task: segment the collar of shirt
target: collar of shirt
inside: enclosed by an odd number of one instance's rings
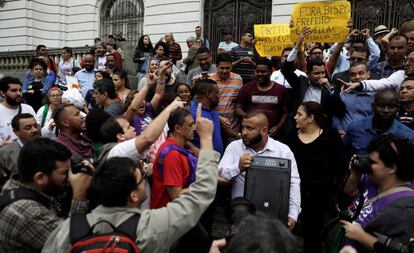
[[[370,116],[365,122],[365,126],[363,127],[367,130],[365,131],[371,132],[377,135],[378,134],[373,128],[373,116]],[[391,134],[392,133],[396,131],[397,131],[398,123],[396,119],[394,119],[393,123],[390,128],[385,131],[386,132],[381,133],[381,135]]]
[[[271,137],[268,137],[268,140],[265,145],[263,149],[258,152],[254,151],[252,148],[248,147],[242,142],[242,149],[246,151],[246,150],[250,151],[253,155],[258,155],[262,154],[267,151],[275,151],[275,149],[271,144]]]
[[[24,145],[18,137],[16,140],[16,141],[20,146],[21,147],[25,146]]]

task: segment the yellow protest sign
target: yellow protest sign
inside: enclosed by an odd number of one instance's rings
[[[292,47],[293,45],[290,38],[290,29],[288,24],[266,24],[262,25],[254,25],[255,45],[256,50],[261,57],[268,56],[281,56],[282,52],[285,47]]]
[[[305,40],[305,42],[339,42],[343,41],[347,38],[349,31],[347,25],[351,12],[351,4],[347,1],[338,1],[336,2],[311,2],[295,4],[292,15],[293,27],[291,30],[291,37],[293,41],[296,41],[304,27],[311,27],[311,33]]]

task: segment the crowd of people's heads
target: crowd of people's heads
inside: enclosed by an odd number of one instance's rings
[[[90,192],[86,195],[90,200],[108,208],[129,207],[140,208],[147,198],[150,174],[142,165],[144,160],[164,167],[164,157],[154,161],[160,155],[161,146],[171,138],[182,146],[176,154],[184,155],[187,160],[200,154],[200,136],[195,126],[208,115],[213,123],[213,148],[223,157],[238,143],[243,151],[251,155],[247,168],[256,156],[275,150],[274,145],[299,157],[309,155],[306,151],[293,154],[294,145],[310,145],[319,138],[325,144],[334,138],[338,146],[339,160],[346,160],[356,148],[354,142],[367,139],[362,148],[370,160],[369,177],[375,184],[380,185],[391,177],[402,182],[412,182],[414,173],[412,169],[414,146],[410,139],[414,120],[414,21],[404,23],[394,35],[383,25],[374,30],[375,43],[367,30],[352,30],[347,40],[333,45],[326,43],[303,43],[302,37],[294,47],[285,47],[280,55],[270,58],[259,57],[254,49],[252,32],[242,32],[239,44],[232,42],[233,31],[222,31],[223,47],[212,48],[201,26],[195,27],[194,36],[187,37],[188,55],[193,54],[184,67],[177,63],[182,59],[181,48],[172,33],[167,33],[153,45],[149,35],[142,35],[138,40],[133,59],[137,66],[137,89],[121,63],[127,59],[122,51],[122,32],[108,36],[104,42],[97,38],[92,49],[78,62],[72,47],[61,48],[62,59],[57,65],[57,79],[48,86],[56,64],[44,45],[36,46],[37,57],[31,60],[23,84],[19,79],[8,77],[0,78],[0,92],[8,109],[16,111],[9,124],[19,141],[18,178],[23,184],[35,185],[40,192],[55,197],[65,191],[73,174],[68,172],[78,151],[86,153],[96,160]],[[297,223],[284,224],[259,213],[244,218],[227,244],[227,252],[300,252],[301,245],[288,229]],[[245,180],[245,168],[242,169],[241,156],[237,156],[233,163],[238,164],[225,184],[233,186]],[[32,95],[42,99],[41,107],[36,112],[22,111],[22,104],[27,104]],[[295,160],[298,187],[304,187],[307,175],[312,173],[298,170]],[[300,213],[300,197],[309,201],[309,191],[298,192],[299,203],[297,207]],[[187,184],[177,196],[187,198]],[[338,185],[338,178],[330,178],[329,187]],[[392,132],[398,128],[409,134],[401,136]],[[183,174],[195,177],[196,172],[190,169]],[[377,79],[381,89],[368,83]],[[365,131],[355,141],[355,131]],[[224,178],[223,168],[219,167],[219,175]],[[162,168],[155,173],[163,177]],[[377,43],[387,44],[381,50]],[[222,150],[217,150],[216,143],[222,145]],[[240,176],[244,180],[233,180]],[[190,69],[190,63],[197,63]]]

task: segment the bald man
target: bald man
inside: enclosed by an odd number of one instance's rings
[[[301,209],[300,206],[301,202],[300,191],[300,180],[295,159],[293,154],[289,147],[282,143],[275,140],[268,136],[268,119],[264,113],[252,111],[245,115],[242,121],[242,139],[230,143],[226,149],[219,165],[219,170],[221,177],[228,181],[232,180],[232,198],[240,197],[244,197],[245,171],[249,169],[251,165],[254,156],[265,156],[279,158],[283,158],[291,160],[291,177],[289,203],[288,225],[289,229],[293,229]]]

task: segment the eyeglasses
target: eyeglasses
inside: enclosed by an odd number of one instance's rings
[[[61,97],[61,94],[49,94],[50,97]]]
[[[356,62],[363,62],[367,59],[363,58],[355,57],[351,57],[350,56],[349,61]]]
[[[137,167],[135,168],[139,170],[141,174],[141,178],[135,185],[133,189],[133,191],[145,180],[147,179],[149,175],[148,174],[144,169],[140,167]]]

